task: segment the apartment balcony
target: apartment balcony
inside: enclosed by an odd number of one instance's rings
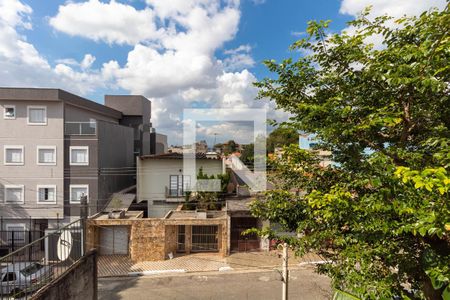
[[[170,188],[166,186],[165,189],[165,193],[166,201],[169,202],[177,202],[184,201],[185,197],[185,191],[182,190],[184,189],[170,189]]]
[[[64,131],[65,135],[72,135],[91,136],[95,136],[97,133],[97,122],[95,121],[91,121],[87,122],[65,122]]]

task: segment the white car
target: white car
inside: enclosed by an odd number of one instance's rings
[[[11,263],[1,269],[0,276],[0,282],[1,286],[0,291],[0,299],[5,299],[8,295],[14,297],[20,297],[28,293],[35,291],[53,279],[53,269],[49,266],[45,266],[36,262],[21,262],[19,263]]]

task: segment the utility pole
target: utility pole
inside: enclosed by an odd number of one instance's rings
[[[289,277],[288,264],[288,247],[287,243],[284,243],[283,246],[283,254],[282,273],[282,279],[283,283],[282,290],[282,300],[288,300],[288,281]]]
[[[219,133],[213,133],[214,137],[214,142],[212,146],[212,151],[215,151],[216,139],[216,138],[218,134]]]

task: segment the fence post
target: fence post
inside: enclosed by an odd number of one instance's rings
[[[11,231],[11,249],[12,251],[10,252],[14,252],[15,250],[15,231]]]
[[[85,255],[87,245],[86,238],[87,222],[88,210],[87,195],[83,195],[80,199],[81,206],[80,209],[80,213],[82,236],[82,251],[81,256]]]
[[[28,232],[28,242],[26,241],[24,242],[28,243],[32,243],[34,241],[32,236],[32,232],[30,229]],[[28,252],[29,260],[31,263],[32,259],[32,251],[33,245],[29,247]],[[24,232],[24,236],[25,238],[25,234]]]

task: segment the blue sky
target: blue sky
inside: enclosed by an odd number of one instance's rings
[[[152,120],[158,131],[169,135],[169,143],[180,144],[183,108],[232,108],[265,107],[268,111],[268,117],[278,119],[286,118],[286,113],[274,110],[274,103],[253,100],[258,92],[251,83],[270,75],[261,62],[266,59],[280,60],[293,55],[288,50],[289,45],[304,35],[308,20],[332,19],[331,31],[338,32],[346,28],[346,22],[354,18],[361,9],[368,5],[373,5],[373,15],[388,13],[395,16],[416,14],[433,6],[444,7],[445,0],[412,1],[408,0],[385,1],[381,0],[203,0],[89,0],[79,1],[0,0],[0,86],[24,86],[61,88],[102,103],[104,94],[142,94],[151,100],[153,109]],[[244,143],[249,134],[244,129],[230,126],[218,126],[216,130],[223,130],[218,140],[233,138]],[[199,139],[210,138],[200,133]]]

